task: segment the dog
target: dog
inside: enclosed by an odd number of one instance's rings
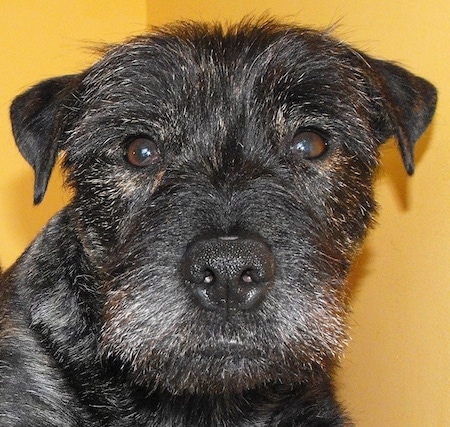
[[[378,164],[380,144],[393,136],[397,141],[407,173],[414,171],[413,147],[430,122],[435,109],[436,90],[429,82],[390,62],[375,59],[322,32],[268,20],[247,20],[231,26],[185,22],[174,24],[104,49],[100,60],[82,73],[45,80],[14,99],[10,110],[16,145],[35,171],[34,203],[42,201],[55,160],[60,156],[68,185],[73,191],[72,201],[53,218],[15,264],[2,275],[0,303],[0,426],[344,426],[352,423],[335,396],[332,377],[346,343],[349,293],[345,278],[377,211],[372,187]]]

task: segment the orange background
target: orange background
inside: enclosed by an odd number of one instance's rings
[[[71,196],[61,190],[61,177],[54,172],[44,203],[36,207],[32,206],[33,173],[14,146],[8,119],[8,106],[13,97],[31,84],[50,76],[76,72],[95,60],[87,48],[98,42],[112,42],[142,31],[149,26],[183,18],[234,21],[248,14],[274,14],[305,25],[325,27],[338,22],[335,34],[375,56],[398,61],[414,72],[432,81],[439,89],[439,106],[434,122],[418,145],[416,175],[411,179],[406,177],[394,144],[387,144],[383,150],[383,165],[375,188],[381,207],[377,229],[372,232],[352,276],[355,292],[351,322],[353,340],[350,344],[337,379],[340,394],[359,427],[424,427],[450,427],[450,261],[450,204],[449,200],[450,178],[450,74],[450,2],[446,0],[387,1],[335,0],[246,0],[201,1],[197,0],[162,1],[124,0],[48,0],[44,2],[19,0],[0,3],[0,257],[3,267],[9,266],[28,244],[51,215],[67,202]]]

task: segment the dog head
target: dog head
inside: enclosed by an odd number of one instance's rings
[[[174,392],[211,392],[237,391],[270,382],[300,383],[311,369],[326,369],[341,351],[345,338],[346,295],[345,280],[351,262],[371,224],[375,206],[371,189],[380,145],[390,136],[397,139],[407,172],[413,173],[413,146],[432,118],[436,99],[435,89],[426,81],[393,64],[374,59],[320,32],[268,22],[244,23],[226,30],[217,25],[179,24],[107,49],[102,59],[83,73],[44,81],[14,100],[10,114],[18,147],[35,171],[35,203],[41,202],[58,152],[62,152],[68,182],[75,192],[68,208],[86,255],[101,284],[102,297],[100,351],[108,357],[119,359],[139,384],[165,387]]]

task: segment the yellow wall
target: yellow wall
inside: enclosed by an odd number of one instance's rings
[[[115,41],[144,28],[146,23],[153,25],[181,18],[235,20],[246,14],[269,12],[308,25],[323,27],[339,21],[336,35],[377,56],[396,60],[436,84],[440,92],[438,111],[432,127],[419,144],[416,174],[411,180],[406,178],[394,145],[387,146],[383,152],[384,162],[376,190],[382,208],[378,218],[379,226],[370,236],[353,278],[355,288],[352,340],[338,378],[340,394],[360,427],[443,427],[450,426],[450,329],[449,325],[450,287],[450,201],[450,145],[447,140],[450,133],[450,2],[443,0],[362,1],[358,0],[234,0],[208,1],[192,0],[166,1],[108,0],[48,1],[19,0],[14,2],[0,1],[0,133],[1,137],[0,174],[0,258],[5,267],[13,261],[54,211],[69,199],[60,189],[60,180],[55,173],[43,204],[32,208],[32,172],[14,148],[7,121],[7,107],[13,96],[30,84],[46,77],[77,71],[93,59],[84,49],[88,42]]]

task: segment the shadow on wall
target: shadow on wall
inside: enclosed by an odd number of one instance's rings
[[[34,238],[53,215],[69,202],[71,197],[70,189],[64,187],[64,182],[62,173],[59,163],[53,171],[46,194],[43,201],[40,205],[34,206],[33,201],[34,174],[31,168],[17,180],[12,182],[9,191],[9,195],[11,202],[11,217],[16,236],[19,241],[28,242]]]
[[[410,180],[414,178],[414,174],[411,178],[405,171],[395,139],[391,139],[381,146],[380,153],[380,168],[377,179],[386,180],[388,186],[392,188],[395,194],[395,198],[398,202],[397,205],[402,211],[406,211],[410,209],[409,190]],[[421,159],[425,156],[433,136],[433,130],[434,122],[432,122],[415,147],[415,163],[416,169],[420,165]]]

